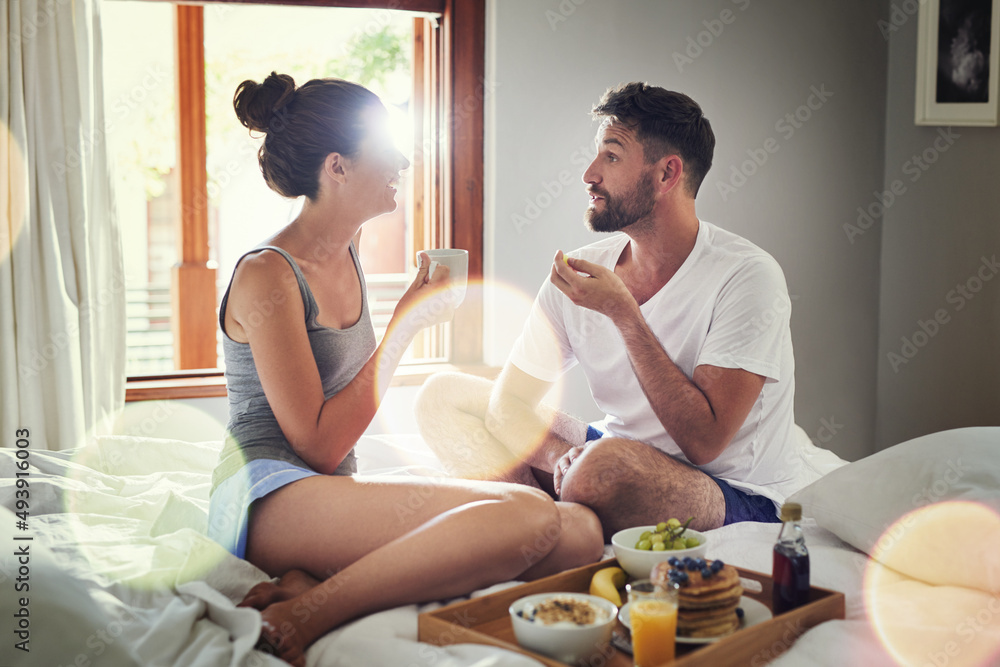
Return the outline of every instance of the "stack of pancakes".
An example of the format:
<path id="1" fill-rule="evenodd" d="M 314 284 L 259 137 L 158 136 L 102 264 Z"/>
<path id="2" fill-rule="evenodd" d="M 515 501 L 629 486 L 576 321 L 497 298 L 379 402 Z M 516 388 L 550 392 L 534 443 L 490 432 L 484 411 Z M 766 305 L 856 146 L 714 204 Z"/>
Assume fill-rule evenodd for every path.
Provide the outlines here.
<path id="1" fill-rule="evenodd" d="M 685 570 L 688 579 L 680 584 L 677 632 L 678 636 L 696 638 L 715 637 L 729 634 L 739 628 L 740 620 L 736 612 L 743 591 L 737 570 L 729 565 L 725 565 L 717 572 L 709 572 L 710 576 L 706 578 L 699 569 L 686 567 L 682 564 L 675 567 L 666 562 L 661 562 L 654 567 L 651 574 L 653 582 L 662 586 L 670 585 L 670 570 L 675 569 Z M 706 561 L 706 566 L 711 566 L 712 561 Z"/>

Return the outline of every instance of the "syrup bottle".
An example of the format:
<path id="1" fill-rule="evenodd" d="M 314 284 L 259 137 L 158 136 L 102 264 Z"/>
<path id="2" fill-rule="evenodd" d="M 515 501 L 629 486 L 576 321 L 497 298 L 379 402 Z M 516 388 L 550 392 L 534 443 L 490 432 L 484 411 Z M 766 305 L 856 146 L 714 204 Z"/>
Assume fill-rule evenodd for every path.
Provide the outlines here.
<path id="1" fill-rule="evenodd" d="M 773 566 L 772 570 L 773 590 L 772 608 L 775 615 L 788 611 L 809 602 L 810 577 L 809 557 L 800 523 L 802 514 L 801 504 L 793 503 L 785 503 L 781 510 L 782 527 L 773 550 Z"/>

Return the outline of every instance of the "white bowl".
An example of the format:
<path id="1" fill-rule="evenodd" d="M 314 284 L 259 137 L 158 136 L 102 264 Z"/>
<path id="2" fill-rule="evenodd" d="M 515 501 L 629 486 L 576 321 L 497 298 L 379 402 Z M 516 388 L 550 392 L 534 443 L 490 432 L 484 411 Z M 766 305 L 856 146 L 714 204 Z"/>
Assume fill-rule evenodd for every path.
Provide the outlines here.
<path id="1" fill-rule="evenodd" d="M 572 663 L 589 658 L 602 650 L 610 639 L 617 617 L 618 607 L 602 597 L 579 593 L 559 592 L 551 592 L 526 596 L 510 604 L 509 611 L 515 636 L 518 642 L 522 647 L 565 663 Z M 548 625 L 522 618 L 518 613 L 553 597 L 566 597 L 588 602 L 606 613 L 607 620 L 585 626 L 563 625 Z"/>
<path id="2" fill-rule="evenodd" d="M 619 564 L 632 577 L 643 579 L 649 578 L 654 565 L 674 557 L 681 559 L 685 557 L 696 558 L 700 557 L 704 558 L 708 547 L 708 537 L 703 533 L 689 529 L 685 530 L 684 537 L 697 537 L 700 543 L 697 547 L 680 550 L 647 551 L 634 548 L 641 534 L 645 531 L 653 531 L 656 526 L 639 526 L 619 531 L 612 536 L 612 547 Z"/>

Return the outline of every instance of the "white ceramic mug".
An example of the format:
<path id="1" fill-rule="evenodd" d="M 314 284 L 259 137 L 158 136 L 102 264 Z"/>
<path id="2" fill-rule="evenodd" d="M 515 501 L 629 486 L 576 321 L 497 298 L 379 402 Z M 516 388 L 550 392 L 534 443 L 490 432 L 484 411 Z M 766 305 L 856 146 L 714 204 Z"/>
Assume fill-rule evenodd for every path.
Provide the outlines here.
<path id="1" fill-rule="evenodd" d="M 461 249 L 430 249 L 422 251 L 427 253 L 431 262 L 427 277 L 431 278 L 437 266 L 442 265 L 449 267 L 451 285 L 450 289 L 455 296 L 455 306 L 460 305 L 464 299 L 466 294 L 468 271 L 468 251 Z M 419 252 L 416 258 L 419 265 Z"/>

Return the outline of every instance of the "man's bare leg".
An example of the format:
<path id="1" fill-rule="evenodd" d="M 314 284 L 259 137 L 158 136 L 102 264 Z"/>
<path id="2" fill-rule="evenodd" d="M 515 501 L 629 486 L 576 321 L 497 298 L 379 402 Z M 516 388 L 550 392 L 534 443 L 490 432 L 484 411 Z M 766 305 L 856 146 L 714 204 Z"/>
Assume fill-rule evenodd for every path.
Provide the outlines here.
<path id="1" fill-rule="evenodd" d="M 696 530 L 706 530 L 722 526 L 725 518 L 725 501 L 721 489 L 710 477 L 696 468 L 682 463 L 643 443 L 620 438 L 605 438 L 593 442 L 578 456 L 563 479 L 561 500 L 580 503 L 594 510 L 601 522 L 607 543 L 616 531 L 629 527 L 657 523 L 673 516 L 682 521 L 694 516 L 691 527 Z"/>
<path id="2" fill-rule="evenodd" d="M 552 443 L 541 442 L 525 461 L 516 455 L 487 428 L 486 418 L 493 382 L 484 378 L 460 373 L 440 373 L 427 379 L 416 398 L 415 412 L 420 434 L 452 476 L 470 479 L 513 482 L 541 488 L 552 494 L 552 471 L 543 450 Z M 582 445 L 586 437 L 587 424 L 543 405 L 540 409 L 556 438 L 574 445 Z M 510 435 L 516 437 L 516 424 L 502 424 L 498 427 L 511 429 Z"/>

